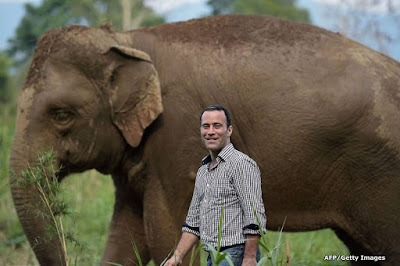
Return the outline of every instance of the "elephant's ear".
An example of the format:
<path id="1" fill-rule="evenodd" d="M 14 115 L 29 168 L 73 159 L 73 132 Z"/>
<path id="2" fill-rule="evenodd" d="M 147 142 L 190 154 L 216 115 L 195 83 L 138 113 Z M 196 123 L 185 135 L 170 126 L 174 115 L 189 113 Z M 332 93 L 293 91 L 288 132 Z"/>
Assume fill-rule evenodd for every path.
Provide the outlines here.
<path id="1" fill-rule="evenodd" d="M 110 79 L 112 90 L 110 101 L 113 122 L 119 129 L 130 146 L 135 147 L 139 146 L 145 129 L 163 112 L 163 108 L 159 78 L 148 54 L 142 51 L 128 47 L 114 46 L 109 49 L 107 53 L 111 53 L 114 61 L 112 72 Z"/>

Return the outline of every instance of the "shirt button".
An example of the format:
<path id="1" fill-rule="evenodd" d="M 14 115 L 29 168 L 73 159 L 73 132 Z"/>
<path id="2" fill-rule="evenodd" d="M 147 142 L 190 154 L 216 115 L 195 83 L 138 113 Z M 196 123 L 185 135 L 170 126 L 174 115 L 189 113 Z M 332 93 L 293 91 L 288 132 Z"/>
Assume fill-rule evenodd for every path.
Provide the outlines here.
<path id="1" fill-rule="evenodd" d="M 207 187 L 209 187 L 209 184 L 207 182 Z"/>

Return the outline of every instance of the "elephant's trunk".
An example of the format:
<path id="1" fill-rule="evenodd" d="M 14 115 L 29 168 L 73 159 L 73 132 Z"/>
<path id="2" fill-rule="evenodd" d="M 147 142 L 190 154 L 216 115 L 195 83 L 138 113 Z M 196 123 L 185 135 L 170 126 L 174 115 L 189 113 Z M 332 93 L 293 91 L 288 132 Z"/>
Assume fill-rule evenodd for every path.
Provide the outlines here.
<path id="1" fill-rule="evenodd" d="M 25 233 L 33 249 L 38 260 L 41 265 L 64 265 L 66 264 L 61 242 L 58 238 L 53 236 L 49 230 L 51 222 L 51 214 L 41 198 L 35 184 L 23 186 L 19 183 L 25 178 L 21 172 L 28 169 L 28 165 L 33 165 L 36 159 L 32 152 L 26 151 L 27 147 L 17 143 L 22 143 L 15 138 L 11 153 L 10 164 L 10 182 L 12 195 L 17 213 Z"/>

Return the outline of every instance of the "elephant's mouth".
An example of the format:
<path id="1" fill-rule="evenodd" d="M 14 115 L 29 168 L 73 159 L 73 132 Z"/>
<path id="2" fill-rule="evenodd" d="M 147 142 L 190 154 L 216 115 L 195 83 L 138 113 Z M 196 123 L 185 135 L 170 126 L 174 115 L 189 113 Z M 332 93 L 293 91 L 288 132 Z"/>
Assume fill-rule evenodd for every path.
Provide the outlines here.
<path id="1" fill-rule="evenodd" d="M 65 177 L 71 174 L 76 173 L 81 173 L 87 170 L 94 169 L 101 170 L 97 167 L 95 162 L 85 161 L 81 162 L 81 161 L 77 162 L 69 160 L 69 159 L 73 159 L 70 157 L 66 157 L 68 158 L 62 159 L 59 162 L 59 170 L 57 174 L 57 178 L 58 176 L 60 181 L 61 180 Z M 103 166 L 106 167 L 106 165 Z"/>
<path id="2" fill-rule="evenodd" d="M 57 177 L 60 181 L 66 177 L 67 176 L 73 173 L 80 173 L 88 169 L 81 164 L 83 163 L 77 163 L 70 160 L 72 158 L 69 156 L 67 156 L 63 158 L 58 158 L 58 166 Z"/>
<path id="3" fill-rule="evenodd" d="M 61 166 L 59 172 L 58 170 L 55 174 L 57 178 L 57 180 L 61 181 L 62 180 L 71 173 L 67 170 L 63 168 L 65 167 Z"/>
<path id="4" fill-rule="evenodd" d="M 58 157 L 58 161 L 59 169 L 58 174 L 60 178 L 59 180 L 63 180 L 62 179 L 70 174 L 75 173 L 80 173 L 85 171 L 86 170 L 91 169 L 89 168 L 88 167 L 88 162 L 81 162 L 79 156 L 68 151 L 67 151 L 63 153 L 62 153 L 60 157 Z"/>
<path id="5" fill-rule="evenodd" d="M 66 177 L 67 176 L 73 173 L 79 173 L 84 171 L 86 170 L 82 170 L 79 166 L 73 165 L 67 162 L 61 162 L 60 164 L 59 171 L 57 171 L 56 175 L 58 180 L 60 181 Z"/>

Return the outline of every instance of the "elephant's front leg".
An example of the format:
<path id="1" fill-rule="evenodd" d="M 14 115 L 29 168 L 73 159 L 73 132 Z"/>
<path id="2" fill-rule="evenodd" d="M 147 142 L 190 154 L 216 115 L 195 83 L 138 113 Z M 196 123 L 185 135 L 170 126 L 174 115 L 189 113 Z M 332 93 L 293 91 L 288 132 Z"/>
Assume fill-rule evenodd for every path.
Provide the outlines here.
<path id="1" fill-rule="evenodd" d="M 150 255 L 147 247 L 142 214 L 143 210 L 142 205 L 142 200 L 137 199 L 133 193 L 122 186 L 116 186 L 116 200 L 106 248 L 102 260 L 102 264 L 109 265 L 106 262 L 118 263 L 124 265 L 138 265 L 137 260 L 131 240 L 133 239 L 136 243 L 142 262 L 146 265 L 150 260 Z"/>
<path id="2" fill-rule="evenodd" d="M 173 198 L 174 205 L 168 204 L 167 195 L 158 178 L 149 178 L 144 195 L 144 219 L 147 241 L 152 257 L 157 265 L 158 265 L 165 259 L 172 254 L 176 247 L 181 236 L 182 232 L 181 230 L 184 218 L 180 213 L 183 211 L 180 209 L 183 199 L 176 195 L 168 196 Z M 182 265 L 188 265 L 191 258 L 189 253 L 184 260 Z M 194 264 L 199 266 L 199 260 L 196 259 Z M 185 207 L 184 213 L 186 213 L 186 209 Z"/>

